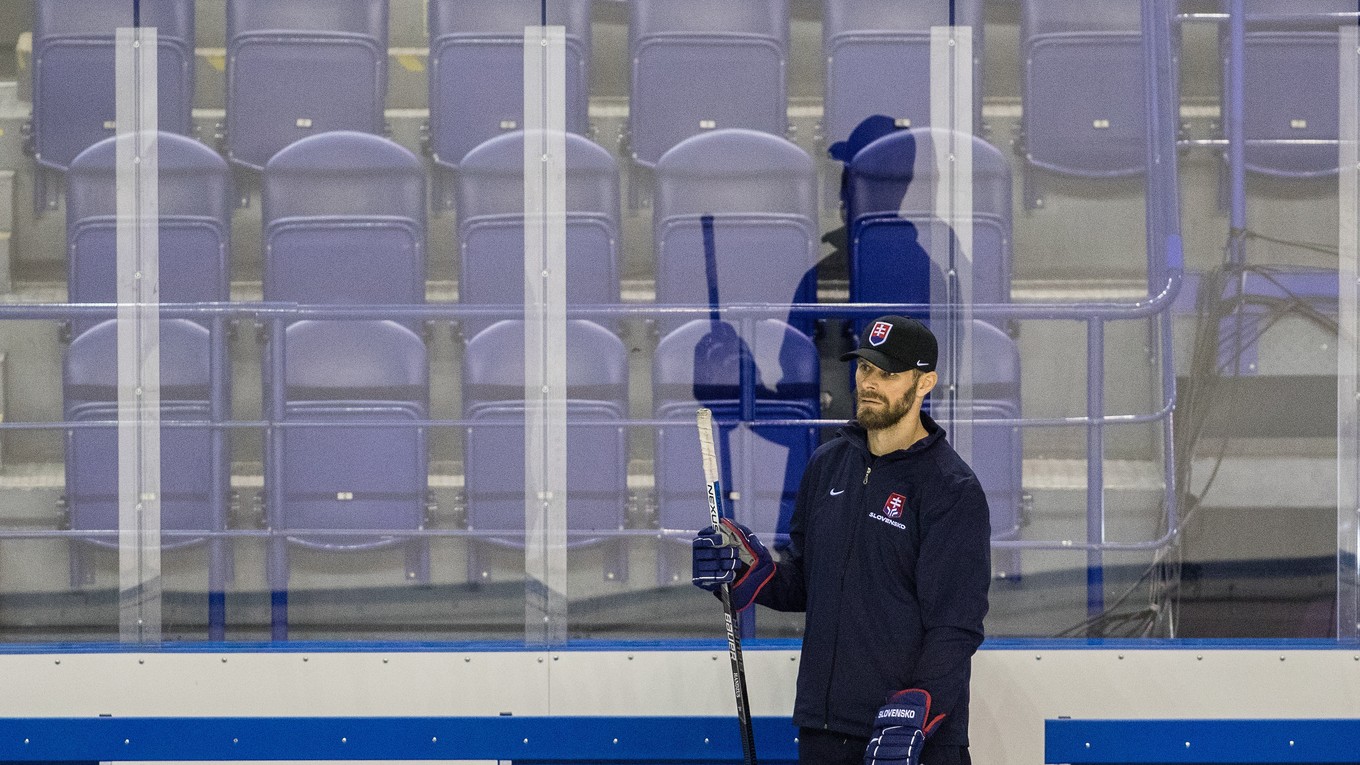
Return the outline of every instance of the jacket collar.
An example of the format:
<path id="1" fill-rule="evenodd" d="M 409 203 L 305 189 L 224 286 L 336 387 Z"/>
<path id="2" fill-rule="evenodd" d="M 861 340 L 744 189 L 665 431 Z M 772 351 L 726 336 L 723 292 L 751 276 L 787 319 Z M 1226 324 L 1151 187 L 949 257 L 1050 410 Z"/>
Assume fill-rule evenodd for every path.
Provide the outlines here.
<path id="1" fill-rule="evenodd" d="M 938 442 L 946 438 L 946 431 L 925 412 L 920 412 L 920 418 L 927 435 L 906 449 L 901 449 L 879 457 L 885 459 L 895 459 L 912 457 L 930 449 Z M 855 420 L 851 420 L 838 431 L 838 435 L 846 439 L 855 447 L 872 457 L 867 440 L 867 430 Z"/>

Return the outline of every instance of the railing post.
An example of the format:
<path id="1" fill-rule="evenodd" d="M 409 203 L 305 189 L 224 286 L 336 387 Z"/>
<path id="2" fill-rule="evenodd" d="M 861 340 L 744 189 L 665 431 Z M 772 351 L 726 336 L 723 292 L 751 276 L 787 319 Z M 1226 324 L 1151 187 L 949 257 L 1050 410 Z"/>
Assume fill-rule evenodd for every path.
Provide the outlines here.
<path id="1" fill-rule="evenodd" d="M 212 426 L 210 433 L 210 499 L 214 532 L 224 532 L 228 528 L 230 477 L 230 463 L 224 465 L 226 432 L 222 426 L 226 418 L 228 381 L 225 325 L 226 321 L 220 313 L 212 317 L 211 327 L 210 388 L 210 419 Z M 229 540 L 221 536 L 213 536 L 209 542 L 209 640 L 224 641 L 226 616 L 225 588 L 231 553 Z"/>
<path id="2" fill-rule="evenodd" d="M 268 370 L 270 382 L 266 437 L 267 468 L 265 518 L 270 533 L 267 544 L 271 611 L 271 639 L 278 641 L 286 640 L 288 635 L 288 562 L 287 539 L 282 532 L 286 525 L 283 485 L 284 480 L 283 431 L 280 426 L 285 418 L 286 376 L 285 321 L 281 316 L 271 315 L 269 319 L 269 337 Z"/>
<path id="3" fill-rule="evenodd" d="M 1087 324 L 1087 456 L 1087 543 L 1093 545 L 1103 544 L 1105 540 L 1105 515 L 1103 482 L 1104 346 L 1104 324 L 1101 318 L 1091 318 Z M 1104 586 L 1103 553 L 1099 548 L 1089 548 L 1087 554 L 1087 616 L 1096 617 L 1104 611 Z"/>

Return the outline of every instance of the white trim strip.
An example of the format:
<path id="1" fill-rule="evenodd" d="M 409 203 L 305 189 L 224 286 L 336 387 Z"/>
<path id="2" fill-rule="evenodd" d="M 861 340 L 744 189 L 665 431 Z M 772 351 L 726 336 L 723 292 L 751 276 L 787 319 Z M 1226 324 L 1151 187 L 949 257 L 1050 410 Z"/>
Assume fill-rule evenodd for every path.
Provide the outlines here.
<path id="1" fill-rule="evenodd" d="M 124 642 L 155 643 L 161 640 L 161 524 L 158 228 L 157 63 L 157 31 L 153 28 L 119 28 L 116 33 L 116 152 L 117 272 L 119 544 L 119 589 L 120 637 Z"/>
<path id="2" fill-rule="evenodd" d="M 525 519 L 526 643 L 549 645 L 564 643 L 567 636 L 566 504 L 567 500 L 566 376 L 566 286 L 565 27 L 558 26 L 525 28 L 524 62 L 525 270 Z"/>
<path id="3" fill-rule="evenodd" d="M 936 389 L 932 414 L 948 430 L 951 444 L 964 460 L 971 462 L 973 447 L 972 428 L 965 413 L 956 411 L 955 402 L 971 400 L 973 369 L 971 308 L 973 300 L 974 187 L 973 164 L 973 29 L 969 26 L 936 26 L 931 28 L 930 96 L 932 125 L 934 157 L 918 158 L 918 164 L 933 161 L 937 170 L 933 175 L 935 217 L 945 225 L 931 227 L 927 243 L 935 267 L 932 282 L 932 328 L 940 343 L 942 380 Z"/>

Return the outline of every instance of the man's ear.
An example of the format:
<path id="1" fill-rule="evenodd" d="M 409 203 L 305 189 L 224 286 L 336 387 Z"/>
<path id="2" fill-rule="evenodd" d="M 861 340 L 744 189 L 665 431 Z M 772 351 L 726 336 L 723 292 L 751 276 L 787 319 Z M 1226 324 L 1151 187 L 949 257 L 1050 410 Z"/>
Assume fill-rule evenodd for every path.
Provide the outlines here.
<path id="1" fill-rule="evenodd" d="M 930 393 L 937 384 L 939 379 L 937 372 L 931 371 L 920 375 L 916 383 L 917 397 L 922 397 Z"/>

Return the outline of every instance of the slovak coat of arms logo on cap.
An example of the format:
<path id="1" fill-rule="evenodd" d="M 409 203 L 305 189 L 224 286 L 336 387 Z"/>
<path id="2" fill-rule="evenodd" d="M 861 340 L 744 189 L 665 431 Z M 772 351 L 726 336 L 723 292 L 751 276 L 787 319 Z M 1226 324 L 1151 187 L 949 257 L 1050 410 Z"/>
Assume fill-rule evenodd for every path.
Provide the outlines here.
<path id="1" fill-rule="evenodd" d="M 876 321 L 871 331 L 868 339 L 870 344 L 875 347 L 883 344 L 887 339 L 892 327 L 890 323 L 882 321 Z"/>
<path id="2" fill-rule="evenodd" d="M 883 514 L 890 518 L 897 519 L 902 516 L 906 499 L 903 495 L 897 493 L 893 493 L 889 495 L 883 509 Z"/>

